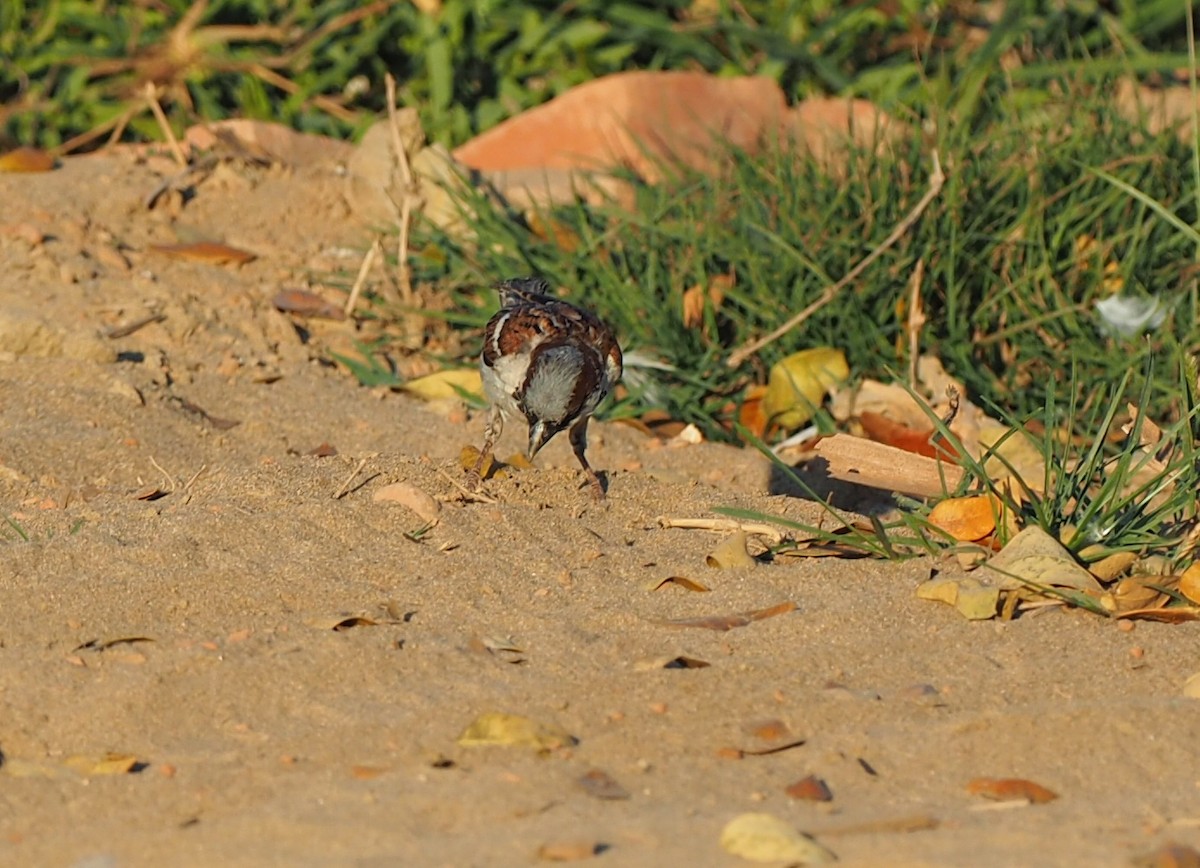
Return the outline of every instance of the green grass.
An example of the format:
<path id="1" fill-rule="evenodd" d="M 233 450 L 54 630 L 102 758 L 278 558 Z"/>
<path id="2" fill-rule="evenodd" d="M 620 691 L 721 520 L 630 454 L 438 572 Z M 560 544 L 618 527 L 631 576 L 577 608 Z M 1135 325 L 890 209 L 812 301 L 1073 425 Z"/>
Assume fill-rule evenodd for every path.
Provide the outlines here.
<path id="1" fill-rule="evenodd" d="M 929 321 L 921 333 L 921 351 L 938 355 L 974 397 L 1023 419 L 1041 411 L 1052 391 L 1072 409 L 1053 425 L 1073 425 L 1079 435 L 1098 399 L 1129 370 L 1126 397 L 1140 397 L 1152 419 L 1173 419 L 1182 412 L 1174 356 L 1200 347 L 1195 279 L 1185 276 L 1195 251 L 1197 215 L 1190 148 L 1172 135 L 1153 136 L 1116 111 L 1103 88 L 1079 87 L 1030 116 L 1017 100 L 996 99 L 986 110 L 991 126 L 985 135 L 948 124 L 935 139 L 947 172 L 946 186 L 916 227 L 811 319 L 735 369 L 725 365 L 732 349 L 769 331 L 808 304 L 883 240 L 928 187 L 927 145 L 919 143 L 877 159 L 859 153 L 844 177 L 832 177 L 811 161 L 780 150 L 757 156 L 731 152 L 716 176 L 686 173 L 655 187 L 640 186 L 634 209 L 578 204 L 541 215 L 535 224 L 553 224 L 575 243 L 565 246 L 532 230 L 524 218 L 475 201 L 477 244 L 429 234 L 418 242 L 414 276 L 457 295 L 462 325 L 480 326 L 495 307 L 490 285 L 503 277 L 538 273 L 614 325 L 626 348 L 667 368 L 630 367 L 630 395 L 610 411 L 620 416 L 657 408 L 698 426 L 715 439 L 732 439 L 736 407 L 748 386 L 764 382 L 769 365 L 802 348 L 827 345 L 845 350 L 855 375 L 880 377 L 906 366 L 905 311 L 908 278 L 919 260 L 926 267 L 922 296 Z M 1095 307 L 1119 278 L 1128 294 L 1158 297 L 1169 312 L 1165 324 L 1146 336 L 1116 338 L 1103 331 Z M 682 294 L 726 274 L 735 274 L 735 285 L 699 328 L 683 325 Z M 958 92 L 936 94 L 932 84 L 928 105 L 953 103 Z"/>

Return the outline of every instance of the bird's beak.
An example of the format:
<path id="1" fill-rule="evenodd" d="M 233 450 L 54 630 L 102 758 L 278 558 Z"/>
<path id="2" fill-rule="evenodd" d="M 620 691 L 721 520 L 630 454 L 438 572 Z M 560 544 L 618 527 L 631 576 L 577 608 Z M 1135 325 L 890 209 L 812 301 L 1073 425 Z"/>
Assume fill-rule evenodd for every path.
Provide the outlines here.
<path id="1" fill-rule="evenodd" d="M 544 421 L 538 421 L 531 425 L 529 431 L 529 436 L 528 457 L 531 461 L 545 444 L 552 438 L 555 432 L 554 429 L 547 426 Z"/>

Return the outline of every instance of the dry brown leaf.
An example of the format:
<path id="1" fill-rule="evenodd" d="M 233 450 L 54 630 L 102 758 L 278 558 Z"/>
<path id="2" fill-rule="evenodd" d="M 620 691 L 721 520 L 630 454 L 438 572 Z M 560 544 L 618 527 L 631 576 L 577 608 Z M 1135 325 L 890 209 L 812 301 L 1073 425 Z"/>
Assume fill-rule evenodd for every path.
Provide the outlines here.
<path id="1" fill-rule="evenodd" d="M 1090 564 L 1089 571 L 1099 580 L 1106 583 L 1110 582 L 1126 572 L 1138 559 L 1136 553 L 1126 551 L 1114 553 Z"/>
<path id="2" fill-rule="evenodd" d="M 604 845 L 591 841 L 559 841 L 543 844 L 538 851 L 538 858 L 544 861 L 565 862 L 589 859 L 604 851 Z"/>
<path id="3" fill-rule="evenodd" d="M 1112 589 L 1101 597 L 1101 602 L 1109 611 L 1126 612 L 1160 608 L 1171 600 L 1169 596 L 1154 588 L 1149 587 L 1144 578 L 1130 577 L 1117 582 Z"/>
<path id="4" fill-rule="evenodd" d="M 166 245 L 151 245 L 149 249 L 153 252 L 177 259 L 219 265 L 231 264 L 240 266 L 257 258 L 256 254 L 216 242 L 191 242 Z"/>
<path id="5" fill-rule="evenodd" d="M 35 173 L 52 171 L 56 165 L 55 158 L 45 151 L 31 147 L 19 147 L 0 156 L 0 172 L 19 173 Z"/>
<path id="6" fill-rule="evenodd" d="M 639 672 L 663 669 L 696 669 L 709 668 L 711 664 L 703 660 L 683 655 L 678 655 L 673 657 L 664 657 L 647 660 L 641 660 L 634 663 L 633 670 Z"/>
<path id="7" fill-rule="evenodd" d="M 840 433 L 820 440 L 813 448 L 814 455 L 826 461 L 825 471 L 831 478 L 860 485 L 922 497 L 942 497 L 957 487 L 963 473 L 960 467 L 862 438 Z"/>
<path id="8" fill-rule="evenodd" d="M 652 580 L 649 586 L 650 590 L 658 590 L 668 585 L 675 585 L 693 592 L 711 592 L 710 588 L 695 580 L 682 576 L 670 576 L 660 580 Z"/>
<path id="9" fill-rule="evenodd" d="M 1194 603 L 1200 604 L 1200 561 L 1196 561 L 1184 570 L 1179 579 L 1178 589 L 1187 599 Z"/>
<path id="10" fill-rule="evenodd" d="M 622 800 L 630 798 L 630 792 L 603 769 L 593 768 L 580 777 L 577 782 L 584 792 L 593 797 L 604 800 Z"/>
<path id="11" fill-rule="evenodd" d="M 790 737 L 791 733 L 786 723 L 778 719 L 770 719 L 753 723 L 746 727 L 747 734 L 764 741 L 781 741 Z"/>
<path id="12" fill-rule="evenodd" d="M 1092 574 L 1078 564 L 1068 550 L 1039 527 L 1031 526 L 1021 531 L 994 557 L 980 568 L 992 571 L 1001 590 L 1026 589 L 1030 584 L 1071 588 L 1082 591 L 1101 592 L 1101 587 Z"/>
<path id="13" fill-rule="evenodd" d="M 705 616 L 691 618 L 669 619 L 660 620 L 653 622 L 664 626 L 682 628 L 692 627 L 723 631 L 746 626 L 754 622 L 796 610 L 798 605 L 790 600 L 771 607 L 737 614 Z"/>
<path id="14" fill-rule="evenodd" d="M 272 305 L 279 311 L 305 317 L 322 318 L 342 321 L 345 317 L 345 311 L 340 307 L 312 292 L 301 289 L 287 289 L 279 292 L 272 298 Z"/>
<path id="15" fill-rule="evenodd" d="M 813 774 L 799 780 L 785 788 L 785 793 L 793 799 L 820 802 L 828 802 L 832 800 L 832 793 L 825 781 Z"/>
<path id="16" fill-rule="evenodd" d="M 934 506 L 928 517 L 930 523 L 951 535 L 956 541 L 970 542 L 980 540 L 992 533 L 995 529 L 996 505 L 988 494 L 943 500 Z"/>
<path id="17" fill-rule="evenodd" d="M 156 642 L 153 638 L 142 636 L 129 636 L 103 640 L 99 639 L 93 639 L 79 645 L 72 649 L 75 653 L 82 650 L 97 651 L 104 651 L 115 646 L 127 644 L 150 643 Z"/>
<path id="18" fill-rule="evenodd" d="M 971 794 L 998 801 L 1025 800 L 1033 804 L 1047 803 L 1058 798 L 1056 793 L 1030 780 L 1015 778 L 996 779 L 992 778 L 976 778 L 967 783 L 967 791 Z"/>
<path id="19" fill-rule="evenodd" d="M 530 747 L 540 750 L 552 750 L 577 744 L 577 740 L 559 727 L 540 723 L 524 716 L 497 712 L 480 714 L 459 736 L 457 743 L 465 747 L 488 746 L 513 746 Z"/>
<path id="20" fill-rule="evenodd" d="M 757 437 L 761 438 L 765 436 L 768 426 L 768 420 L 762 406 L 762 401 L 767 387 L 763 385 L 756 385 L 748 388 L 738 411 L 738 422 Z"/>

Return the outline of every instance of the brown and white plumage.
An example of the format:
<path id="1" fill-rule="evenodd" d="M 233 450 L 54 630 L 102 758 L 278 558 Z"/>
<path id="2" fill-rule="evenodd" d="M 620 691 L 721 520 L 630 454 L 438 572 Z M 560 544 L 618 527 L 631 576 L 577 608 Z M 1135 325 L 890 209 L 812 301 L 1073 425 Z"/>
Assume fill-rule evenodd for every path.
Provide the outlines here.
<path id="1" fill-rule="evenodd" d="M 540 278 L 508 279 L 498 286 L 502 307 L 486 326 L 481 363 L 482 382 L 491 405 L 481 454 L 471 474 L 477 479 L 502 429 L 505 418 L 520 415 L 527 420 L 529 427 L 528 455 L 531 459 L 557 433 L 568 428 L 572 447 L 598 498 L 604 497 L 603 486 L 585 458 L 587 420 L 622 375 L 622 353 L 611 330 L 593 314 L 548 294 L 549 286 Z"/>

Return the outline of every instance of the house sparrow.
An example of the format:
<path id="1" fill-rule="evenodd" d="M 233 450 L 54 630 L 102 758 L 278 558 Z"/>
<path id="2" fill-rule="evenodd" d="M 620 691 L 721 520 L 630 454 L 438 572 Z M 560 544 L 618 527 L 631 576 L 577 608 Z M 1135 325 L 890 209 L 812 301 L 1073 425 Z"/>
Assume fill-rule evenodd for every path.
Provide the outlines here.
<path id="1" fill-rule="evenodd" d="M 479 458 L 469 476 L 476 485 L 507 416 L 522 415 L 529 424 L 528 458 L 532 458 L 556 434 L 569 426 L 572 449 L 587 475 L 597 500 L 605 497 L 600 480 L 585 458 L 588 418 L 622 375 L 622 353 L 611 330 L 594 315 L 548 294 L 549 285 L 539 277 L 509 279 L 498 285 L 502 307 L 486 325 L 481 362 L 482 383 L 491 405 Z"/>

